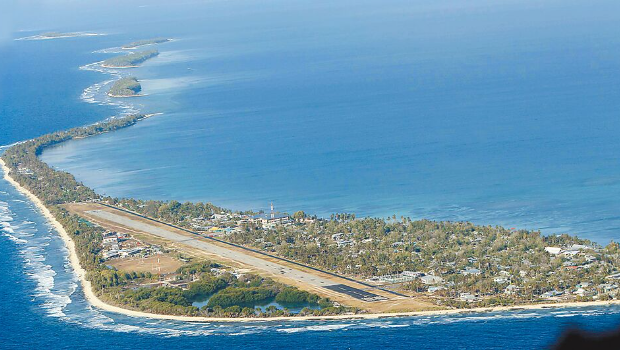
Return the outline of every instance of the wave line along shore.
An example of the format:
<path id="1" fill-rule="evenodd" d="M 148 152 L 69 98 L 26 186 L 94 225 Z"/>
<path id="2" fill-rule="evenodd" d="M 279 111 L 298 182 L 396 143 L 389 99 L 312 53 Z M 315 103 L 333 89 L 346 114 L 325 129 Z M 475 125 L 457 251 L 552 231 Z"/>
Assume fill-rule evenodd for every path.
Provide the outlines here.
<path id="1" fill-rule="evenodd" d="M 86 271 L 80 265 L 74 243 L 62 225 L 56 219 L 40 199 L 13 179 L 10 174 L 10 170 L 1 158 L 0 162 L 4 175 L 4 179 L 8 182 L 18 191 L 29 199 L 58 233 L 68 249 L 69 253 L 69 260 L 72 268 L 79 279 L 87 301 L 92 305 L 102 310 L 134 317 L 171 320 L 191 322 L 244 322 L 289 321 L 336 320 L 354 320 L 373 319 L 393 317 L 432 316 L 451 315 L 526 310 L 532 310 L 552 308 L 581 307 L 588 307 L 614 305 L 620 305 L 620 300 L 537 304 L 526 304 L 513 306 L 487 307 L 464 309 L 454 309 L 391 313 L 380 313 L 349 315 L 311 316 L 289 316 L 254 318 L 237 318 L 215 317 L 185 316 L 157 314 L 131 310 L 108 304 L 99 299 L 92 289 L 91 282 L 86 279 Z"/>

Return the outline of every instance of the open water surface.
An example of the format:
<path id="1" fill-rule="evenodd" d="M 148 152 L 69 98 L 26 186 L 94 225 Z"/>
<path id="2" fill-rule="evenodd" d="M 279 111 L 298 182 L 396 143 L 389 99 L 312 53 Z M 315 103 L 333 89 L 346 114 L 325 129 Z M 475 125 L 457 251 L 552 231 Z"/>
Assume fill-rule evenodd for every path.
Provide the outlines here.
<path id="1" fill-rule="evenodd" d="M 602 243 L 619 238 L 620 180 L 619 141 L 620 7 L 615 1 L 600 1 L 597 7 L 586 1 L 509 1 L 501 3 L 480 0 L 471 2 L 375 1 L 270 1 L 183 2 L 169 6 L 166 2 L 122 3 L 58 5 L 16 9 L 14 38 L 46 31 L 95 31 L 105 36 L 36 41 L 0 40 L 0 144 L 6 145 L 56 130 L 90 123 L 125 112 L 165 113 L 127 129 L 99 137 L 66 143 L 43 154 L 44 160 L 72 174 L 104 194 L 150 198 L 211 201 L 234 209 L 265 209 L 272 200 L 281 211 L 303 210 L 320 215 L 345 211 L 365 215 L 400 215 L 476 222 L 575 233 Z M 620 307 L 601 307 L 359 321 L 227 324 L 143 320 L 98 311 L 86 304 L 61 240 L 28 200 L 0 180 L 0 348 L 276 348 L 536 348 L 544 347 L 571 324 L 602 331 L 620 325 Z M 90 64 L 111 56 L 127 41 L 162 35 L 178 39 L 159 46 L 161 55 L 135 70 L 101 70 Z M 105 97 L 106 85 L 116 76 L 131 74 L 143 80 L 144 98 L 118 100 Z"/>

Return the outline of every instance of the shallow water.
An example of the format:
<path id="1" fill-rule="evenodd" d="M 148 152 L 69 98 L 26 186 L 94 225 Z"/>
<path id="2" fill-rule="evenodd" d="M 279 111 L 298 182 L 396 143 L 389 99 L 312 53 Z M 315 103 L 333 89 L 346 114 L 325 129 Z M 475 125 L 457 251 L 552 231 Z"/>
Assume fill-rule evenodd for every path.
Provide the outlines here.
<path id="1" fill-rule="evenodd" d="M 102 193 L 147 198 L 202 200 L 233 208 L 264 208 L 273 200 L 279 210 L 302 210 L 320 215 L 344 211 L 370 215 L 400 214 L 437 219 L 454 219 L 576 233 L 603 243 L 618 238 L 619 181 L 617 106 L 620 45 L 617 2 L 601 1 L 595 9 L 586 1 L 508 2 L 490 7 L 486 1 L 474 1 L 453 10 L 457 2 L 366 1 L 320 2 L 222 2 L 177 4 L 172 8 L 155 0 L 143 5 L 124 5 L 123 12 L 109 4 L 72 4 L 70 9 L 81 16 L 62 14 L 62 5 L 50 10 L 65 27 L 45 17 L 33 18 L 18 29 L 75 30 L 103 32 L 107 36 L 0 43 L 0 144 L 8 144 L 60 129 L 91 123 L 112 115 L 137 111 L 166 113 L 127 129 L 95 138 L 67 143 L 44 154 L 44 160 L 73 173 Z M 540 348 L 550 343 L 565 327 L 576 325 L 595 330 L 610 330 L 620 323 L 619 306 L 337 322 L 189 323 L 130 318 L 93 309 L 84 299 L 61 240 L 29 202 L 2 180 L 0 184 L 0 332 L 1 348 L 143 348 L 150 347 L 189 348 L 319 348 Z M 110 57 L 126 41 L 170 34 L 179 40 L 159 46 L 162 55 L 130 73 L 143 79 L 145 98 L 118 100 L 105 98 L 105 83 L 121 72 L 96 71 L 88 64 Z"/>
<path id="2" fill-rule="evenodd" d="M 604 244 L 617 237 L 620 226 L 620 164 L 617 111 L 620 106 L 619 70 L 620 44 L 613 3 L 607 2 L 595 10 L 584 3 L 508 4 L 489 7 L 482 1 L 455 11 L 428 4 L 392 1 L 378 5 L 373 2 L 356 2 L 355 11 L 347 11 L 349 3 L 278 2 L 266 7 L 251 2 L 237 13 L 225 12 L 236 5 L 220 5 L 226 18 L 216 18 L 210 12 L 192 19 L 172 20 L 164 25 L 178 40 L 158 46 L 162 55 L 133 70 L 108 70 L 99 76 L 103 83 L 120 73 L 133 74 L 144 80 L 145 97 L 134 99 L 109 99 L 95 82 L 83 95 L 88 102 L 104 104 L 120 112 L 165 113 L 138 126 L 100 137 L 66 143 L 44 153 L 43 160 L 72 173 L 99 192 L 115 196 L 204 201 L 235 209 L 266 209 L 271 201 L 282 211 L 301 211 L 324 216 L 340 211 L 373 216 L 401 215 L 442 220 L 459 220 L 541 230 L 545 233 L 575 233 Z M 118 45 L 118 36 L 99 39 L 100 47 Z M 110 54 L 93 53 L 91 61 L 109 58 Z M 589 17 L 575 16 L 586 7 Z"/>
<path id="3" fill-rule="evenodd" d="M 61 240 L 24 197 L 2 180 L 0 187 L 0 272 L 7 283 L 0 284 L 2 320 L 0 331 L 3 340 L 2 348 L 91 348 L 95 347 L 118 348 L 140 348 L 152 346 L 176 348 L 271 348 L 275 342 L 284 347 L 312 348 L 322 346 L 337 349 L 373 349 L 379 346 L 389 348 L 413 347 L 418 348 L 522 348 L 541 347 L 552 341 L 564 327 L 576 325 L 601 330 L 611 329 L 620 322 L 620 306 L 515 311 L 511 312 L 398 318 L 378 320 L 349 320 L 322 322 L 311 321 L 289 322 L 212 323 L 190 323 L 134 318 L 100 311 L 88 305 L 67 260 L 67 251 Z"/>

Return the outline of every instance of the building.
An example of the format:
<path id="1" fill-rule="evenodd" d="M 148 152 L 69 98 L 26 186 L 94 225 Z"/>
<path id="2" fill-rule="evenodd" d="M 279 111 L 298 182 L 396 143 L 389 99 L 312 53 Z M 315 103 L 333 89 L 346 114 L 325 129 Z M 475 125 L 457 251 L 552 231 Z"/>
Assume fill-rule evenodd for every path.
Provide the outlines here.
<path id="1" fill-rule="evenodd" d="M 111 251 L 106 251 L 102 253 L 103 258 L 107 260 L 108 259 L 109 259 L 120 256 L 120 252 L 117 250 L 109 250 Z"/>
<path id="2" fill-rule="evenodd" d="M 412 281 L 421 276 L 423 276 L 423 273 L 410 271 L 403 271 L 402 273 L 398 274 L 387 275 L 370 278 L 366 280 L 370 282 L 391 283 L 400 283 Z M 356 269 L 362 266 L 360 265 L 356 265 Z"/>
<path id="3" fill-rule="evenodd" d="M 123 257 L 132 256 L 137 254 L 143 251 L 145 249 L 142 247 L 134 247 L 136 248 L 124 249 L 119 251 L 120 255 Z"/>
<path id="4" fill-rule="evenodd" d="M 607 279 L 613 279 L 617 280 L 620 279 L 620 273 L 616 273 L 605 277 Z"/>
<path id="5" fill-rule="evenodd" d="M 470 275 L 476 275 L 476 276 L 481 274 L 481 271 L 478 269 L 473 268 L 469 268 L 464 270 L 463 271 L 462 269 L 461 274 L 465 276 Z"/>
<path id="6" fill-rule="evenodd" d="M 260 224 L 264 228 L 272 228 L 279 224 L 284 224 L 290 222 L 290 218 L 287 214 L 275 212 L 273 204 L 271 204 L 271 213 L 265 213 L 252 216 L 251 219 L 252 222 Z"/>
<path id="7" fill-rule="evenodd" d="M 109 245 L 117 245 L 118 243 L 118 237 L 116 233 L 112 232 L 108 232 L 103 235 L 102 243 L 104 246 Z"/>
<path id="8" fill-rule="evenodd" d="M 331 238 L 336 241 L 342 240 L 345 234 L 346 233 L 335 233 L 337 234 L 332 234 Z"/>
<path id="9" fill-rule="evenodd" d="M 464 292 L 466 293 L 460 293 L 459 299 L 462 301 L 468 302 L 468 303 L 477 301 L 478 299 L 476 296 L 470 293 Z"/>
<path id="10" fill-rule="evenodd" d="M 504 289 L 504 294 L 508 295 L 512 295 L 516 294 L 519 290 L 520 288 L 517 286 L 512 284 L 508 286 Z"/>
<path id="11" fill-rule="evenodd" d="M 353 246 L 354 244 L 354 242 L 349 240 L 341 240 L 336 242 L 338 247 Z"/>
<path id="12" fill-rule="evenodd" d="M 224 221 L 230 219 L 230 216 L 227 214 L 213 214 L 212 216 L 212 220 L 217 221 Z"/>
<path id="13" fill-rule="evenodd" d="M 401 275 L 405 276 L 416 277 L 420 277 L 424 275 L 422 272 L 412 271 L 408 271 L 406 270 L 402 272 Z"/>
<path id="14" fill-rule="evenodd" d="M 577 288 L 577 289 L 574 293 L 574 294 L 582 297 L 591 295 L 592 293 L 583 288 Z"/>
<path id="15" fill-rule="evenodd" d="M 561 253 L 562 252 L 562 248 L 558 247 L 545 247 L 545 251 L 552 255 L 557 255 Z"/>
<path id="16" fill-rule="evenodd" d="M 219 227 L 215 227 L 215 226 L 208 229 L 208 232 L 212 234 L 222 234 L 226 233 L 225 229 Z"/>
<path id="17" fill-rule="evenodd" d="M 541 295 L 541 298 L 551 298 L 562 295 L 564 293 L 554 290 L 546 292 Z"/>
<path id="18" fill-rule="evenodd" d="M 443 278 L 437 276 L 431 275 L 427 275 L 420 277 L 420 279 L 423 284 L 430 285 L 440 284 L 444 282 Z"/>

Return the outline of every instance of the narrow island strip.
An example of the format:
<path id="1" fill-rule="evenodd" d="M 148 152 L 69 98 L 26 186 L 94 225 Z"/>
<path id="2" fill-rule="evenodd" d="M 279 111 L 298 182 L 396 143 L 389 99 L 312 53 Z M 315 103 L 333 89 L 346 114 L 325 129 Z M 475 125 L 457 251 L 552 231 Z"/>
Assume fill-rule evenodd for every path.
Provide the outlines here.
<path id="1" fill-rule="evenodd" d="M 72 38 L 76 37 L 95 36 L 105 35 L 103 34 L 94 33 L 86 32 L 64 32 L 66 33 L 58 32 L 47 32 L 36 35 L 25 37 L 14 39 L 17 40 L 48 40 L 55 39 Z"/>
<path id="2" fill-rule="evenodd" d="M 103 197 L 77 181 L 71 174 L 53 169 L 38 158 L 43 149 L 73 139 L 93 136 L 131 126 L 153 115 L 134 115 L 110 120 L 85 127 L 56 132 L 17 144 L 6 150 L 0 159 L 5 179 L 29 198 L 54 226 L 69 249 L 69 259 L 90 304 L 104 310 L 133 316 L 186 321 L 248 321 L 365 319 L 404 316 L 433 315 L 617 304 L 619 300 L 610 298 L 605 286 L 600 285 L 599 301 L 587 295 L 572 301 L 542 298 L 557 298 L 552 277 L 524 277 L 542 268 L 526 268 L 536 263 L 558 271 L 544 276 L 560 274 L 563 279 L 577 281 L 612 281 L 618 278 L 615 265 L 618 249 L 617 244 L 602 248 L 593 247 L 592 243 L 569 236 L 542 238 L 537 233 L 461 223 L 356 218 L 349 214 L 338 214 L 328 220 L 311 217 L 300 211 L 291 216 L 273 212 L 269 214 L 232 212 L 208 203 L 180 203 Z M 325 269 L 321 260 L 309 265 L 299 253 L 309 257 L 302 247 L 287 250 L 273 247 L 284 244 L 293 247 L 298 237 L 290 236 L 287 230 L 304 233 L 306 239 L 316 237 L 325 230 L 345 230 L 317 241 L 331 253 L 319 255 L 334 268 L 343 261 L 357 259 L 346 250 L 355 245 L 355 233 L 368 229 L 375 236 L 367 242 L 380 254 L 387 252 L 392 265 L 398 264 L 402 242 L 389 243 L 385 251 L 383 239 L 398 232 L 399 227 L 409 228 L 422 238 L 427 231 L 436 237 L 445 228 L 464 252 L 471 248 L 456 232 L 478 238 L 471 241 L 472 247 L 492 244 L 497 253 L 508 249 L 506 258 L 520 254 L 515 249 L 522 242 L 531 240 L 539 245 L 522 248 L 533 262 L 523 263 L 521 277 L 512 277 L 513 282 L 526 280 L 533 290 L 513 294 L 489 292 L 456 296 L 447 293 L 441 298 L 429 298 L 429 285 L 442 286 L 437 292 L 455 287 L 433 273 L 403 273 L 370 278 L 365 282 Z M 467 282 L 457 288 L 476 288 L 476 282 L 486 286 L 490 279 L 479 269 L 469 268 L 457 273 L 443 272 L 444 278 Z M 248 307 L 252 302 L 274 300 L 279 303 L 302 302 L 308 305 L 295 314 L 271 305 L 265 309 Z M 485 248 L 481 255 L 472 250 L 468 259 L 482 268 L 480 260 L 499 261 L 501 255 Z M 144 258 L 120 259 L 121 251 L 128 256 L 147 251 L 160 274 L 144 270 Z M 167 259 L 181 265 L 166 275 L 174 277 L 165 282 L 159 259 Z M 575 262 L 569 256 L 584 257 L 583 268 L 563 268 Z M 243 221 L 239 228 L 227 234 L 227 222 Z M 544 247 L 545 243 L 565 244 L 573 242 L 571 248 Z M 506 247 L 498 245 L 502 235 L 514 241 Z M 374 269 L 387 267 L 379 264 L 365 266 L 373 274 Z M 579 286 L 581 293 L 593 290 L 583 282 Z M 276 238 L 278 234 L 286 235 L 271 244 L 265 235 Z M 206 296 L 205 304 L 199 307 L 195 303 Z M 504 282 L 498 276 L 493 283 L 501 286 Z M 220 223 L 215 226 L 204 226 L 212 220 Z M 384 230 L 371 229 L 373 225 L 380 225 Z"/>
<path id="3" fill-rule="evenodd" d="M 142 63 L 150 59 L 159 55 L 159 51 L 155 49 L 150 50 L 141 51 L 115 57 L 104 60 L 101 64 L 102 67 L 109 68 L 133 68 L 137 67 Z"/>
<path id="4" fill-rule="evenodd" d="M 135 49 L 142 46 L 157 44 L 164 43 L 171 41 L 173 39 L 167 38 L 160 38 L 162 37 L 158 38 L 148 39 L 135 41 L 128 44 L 122 46 L 121 48 L 126 50 L 130 50 Z"/>

